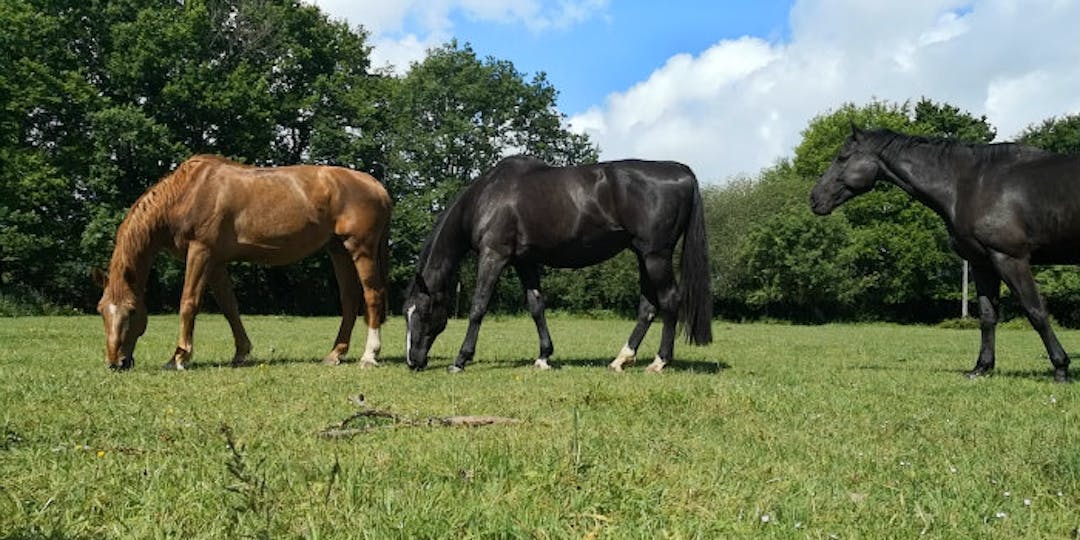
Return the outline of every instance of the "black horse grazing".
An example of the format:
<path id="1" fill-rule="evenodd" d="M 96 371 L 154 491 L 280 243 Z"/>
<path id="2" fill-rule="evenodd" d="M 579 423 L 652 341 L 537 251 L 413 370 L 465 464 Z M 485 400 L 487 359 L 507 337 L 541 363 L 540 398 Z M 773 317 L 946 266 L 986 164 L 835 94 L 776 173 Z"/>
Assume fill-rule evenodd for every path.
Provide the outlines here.
<path id="1" fill-rule="evenodd" d="M 610 368 L 619 371 L 633 356 L 658 310 L 664 324 L 659 352 L 648 370 L 659 371 L 672 360 L 676 317 L 682 322 L 690 343 L 710 344 L 712 306 L 702 203 L 696 179 L 689 167 L 675 162 L 622 161 L 575 167 L 553 167 L 537 159 L 522 156 L 503 159 L 466 188 L 439 217 L 420 255 L 417 272 L 404 305 L 407 323 L 406 363 L 414 370 L 425 369 L 431 344 L 446 327 L 448 294 L 463 256 L 471 250 L 478 254 L 479 268 L 466 337 L 450 372 L 461 371 L 473 357 L 479 328 L 499 275 L 508 264 L 514 266 L 524 288 L 528 308 L 536 324 L 541 348 L 534 366 L 546 370 L 553 347 L 544 316 L 544 300 L 540 293 L 541 265 L 576 268 L 600 263 L 629 247 L 639 259 L 641 300 L 637 325 Z M 676 285 L 672 260 L 678 238 L 684 237 L 681 267 L 681 292 Z"/>
<path id="2" fill-rule="evenodd" d="M 995 365 L 994 339 L 998 313 L 1000 283 L 1003 279 L 1020 301 L 1032 326 L 1042 338 L 1058 381 L 1067 382 L 1069 359 L 1048 323 L 1048 313 L 1032 275 L 1032 264 L 1080 264 L 1080 155 L 1060 155 L 1017 144 L 970 145 L 946 140 L 909 136 L 885 130 L 861 131 L 852 126 L 852 135 L 810 194 L 812 211 L 825 216 L 848 199 L 870 190 L 878 177 L 889 180 L 940 215 L 946 223 L 954 251 L 971 263 L 979 300 L 981 336 L 980 353 L 970 378 L 991 372 Z"/>

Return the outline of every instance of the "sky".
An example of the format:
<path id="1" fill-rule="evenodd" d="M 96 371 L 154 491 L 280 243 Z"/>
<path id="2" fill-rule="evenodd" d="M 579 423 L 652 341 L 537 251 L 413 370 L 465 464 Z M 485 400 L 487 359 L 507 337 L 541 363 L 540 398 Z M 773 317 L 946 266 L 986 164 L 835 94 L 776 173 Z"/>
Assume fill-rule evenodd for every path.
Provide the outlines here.
<path id="1" fill-rule="evenodd" d="M 671 159 L 689 164 L 703 182 L 721 183 L 740 176 L 750 176 L 792 154 L 811 118 L 849 103 L 864 104 L 876 99 L 901 102 L 927 97 L 985 117 L 998 131 L 998 141 L 1011 140 L 1026 127 L 1050 117 L 1080 113 L 1080 0 L 743 0 L 636 2 L 613 0 L 310 0 L 331 16 L 370 32 L 373 64 L 403 73 L 429 49 L 453 39 L 470 44 L 481 57 L 491 56 L 511 62 L 529 76 L 542 70 L 559 93 L 558 106 L 571 130 L 586 133 L 601 149 L 601 159 Z"/>

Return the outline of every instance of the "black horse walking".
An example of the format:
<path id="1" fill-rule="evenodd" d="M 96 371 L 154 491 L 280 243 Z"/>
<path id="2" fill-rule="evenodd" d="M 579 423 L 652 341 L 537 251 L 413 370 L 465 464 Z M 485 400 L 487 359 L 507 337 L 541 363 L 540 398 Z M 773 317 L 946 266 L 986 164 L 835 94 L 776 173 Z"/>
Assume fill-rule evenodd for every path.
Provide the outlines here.
<path id="1" fill-rule="evenodd" d="M 523 286 L 528 308 L 536 324 L 541 348 L 534 366 L 546 370 L 553 348 L 544 315 L 544 300 L 540 292 L 541 266 L 579 268 L 601 262 L 629 248 L 639 261 L 641 300 L 637 325 L 610 368 L 619 371 L 632 358 L 657 312 L 664 324 L 659 352 L 648 370 L 659 371 L 673 359 L 676 318 L 682 322 L 689 341 L 696 344 L 710 343 L 712 306 L 702 201 L 695 176 L 687 166 L 675 162 L 621 161 L 574 167 L 553 167 L 538 159 L 522 156 L 505 158 L 473 182 L 441 214 L 424 246 L 404 307 L 407 324 L 406 363 L 415 370 L 426 368 L 429 348 L 447 323 L 449 292 L 462 259 L 470 250 L 478 253 L 479 266 L 466 337 L 450 372 L 461 371 L 474 355 L 479 328 L 498 277 L 508 264 L 515 268 Z M 679 238 L 684 236 L 681 264 L 681 292 L 674 279 L 673 256 Z"/>
<path id="2" fill-rule="evenodd" d="M 943 217 L 950 234 L 950 243 L 958 254 L 971 263 L 979 300 L 981 344 L 978 360 L 968 376 L 975 377 L 990 372 L 995 366 L 994 343 L 1002 279 L 1020 300 L 1028 319 L 1043 341 L 1058 381 L 1067 382 L 1069 359 L 1048 323 L 1048 312 L 1031 273 L 1032 264 L 1080 264 L 1080 155 L 1060 155 L 1017 144 L 976 145 L 904 135 L 886 130 L 861 131 L 852 125 L 852 133 L 826 173 L 820 179 L 810 195 L 812 211 L 820 215 L 828 214 L 848 199 L 870 190 L 878 177 L 890 181 Z"/>

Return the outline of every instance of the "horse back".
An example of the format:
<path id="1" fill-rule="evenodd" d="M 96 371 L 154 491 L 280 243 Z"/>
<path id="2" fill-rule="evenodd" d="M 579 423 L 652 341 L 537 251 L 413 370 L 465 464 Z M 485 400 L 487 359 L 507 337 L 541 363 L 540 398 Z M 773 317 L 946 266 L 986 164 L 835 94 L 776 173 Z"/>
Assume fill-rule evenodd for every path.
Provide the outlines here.
<path id="1" fill-rule="evenodd" d="M 487 245 L 519 257 L 552 266 L 577 267 L 595 264 L 633 245 L 644 251 L 674 246 L 689 215 L 688 201 L 692 202 L 697 183 L 688 167 L 678 163 L 629 160 L 570 167 L 531 166 L 488 178 L 473 197 L 469 220 L 474 246 Z"/>
<path id="2" fill-rule="evenodd" d="M 200 156 L 199 162 L 188 173 L 190 177 L 187 187 L 172 212 L 178 247 L 183 251 L 186 243 L 195 241 L 216 247 L 223 259 L 239 258 L 270 264 L 284 264 L 311 253 L 321 247 L 331 235 L 383 226 L 389 218 L 389 196 L 381 185 L 367 174 L 338 167 L 303 165 L 280 167 L 249 167 L 221 159 L 205 159 Z"/>
<path id="3" fill-rule="evenodd" d="M 984 162 L 972 189 L 965 194 L 962 211 L 958 215 L 971 224 L 965 228 L 961 222 L 958 233 L 973 235 L 985 247 L 1015 256 L 1028 256 L 1035 264 L 1080 264 L 1080 155 L 1038 154 L 1019 155 L 1010 160 Z"/>

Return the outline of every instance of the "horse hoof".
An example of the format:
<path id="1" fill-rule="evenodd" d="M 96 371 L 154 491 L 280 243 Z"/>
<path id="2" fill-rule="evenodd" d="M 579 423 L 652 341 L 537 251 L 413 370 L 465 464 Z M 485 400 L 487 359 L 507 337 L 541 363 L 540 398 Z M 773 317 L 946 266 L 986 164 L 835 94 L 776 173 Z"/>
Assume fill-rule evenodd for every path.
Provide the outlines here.
<path id="1" fill-rule="evenodd" d="M 177 364 L 174 360 L 170 360 L 163 364 L 161 369 L 164 371 L 182 371 L 186 368 L 181 364 Z"/>
<path id="2" fill-rule="evenodd" d="M 447 367 L 448 374 L 449 373 L 459 373 L 464 371 L 464 368 L 456 365 L 457 364 L 453 364 Z"/>
<path id="3" fill-rule="evenodd" d="M 550 370 L 551 368 L 550 364 L 549 364 L 547 359 L 543 358 L 540 358 L 535 361 L 533 365 L 536 369 L 541 370 Z"/>
<path id="4" fill-rule="evenodd" d="M 976 368 L 972 370 L 965 373 L 965 377 L 971 380 L 977 379 L 985 376 L 989 376 L 991 372 L 991 369 Z"/>
<path id="5" fill-rule="evenodd" d="M 341 361 L 339 357 L 332 357 L 328 356 L 321 362 L 325 365 L 330 366 L 335 366 L 340 365 Z"/>
<path id="6" fill-rule="evenodd" d="M 132 369 L 134 366 L 134 357 L 129 357 L 127 358 L 122 358 L 119 364 L 109 364 L 108 367 L 111 371 L 126 371 Z"/>
<path id="7" fill-rule="evenodd" d="M 664 361 L 663 361 L 658 355 L 651 364 L 645 368 L 646 373 L 662 373 L 663 368 L 669 363 Z"/>
<path id="8" fill-rule="evenodd" d="M 1066 369 L 1055 369 L 1054 380 L 1059 383 L 1071 383 L 1072 381 L 1069 377 Z"/>
<path id="9" fill-rule="evenodd" d="M 376 360 L 372 359 L 362 359 L 359 363 L 359 369 L 372 369 L 380 367 L 380 364 Z"/>

